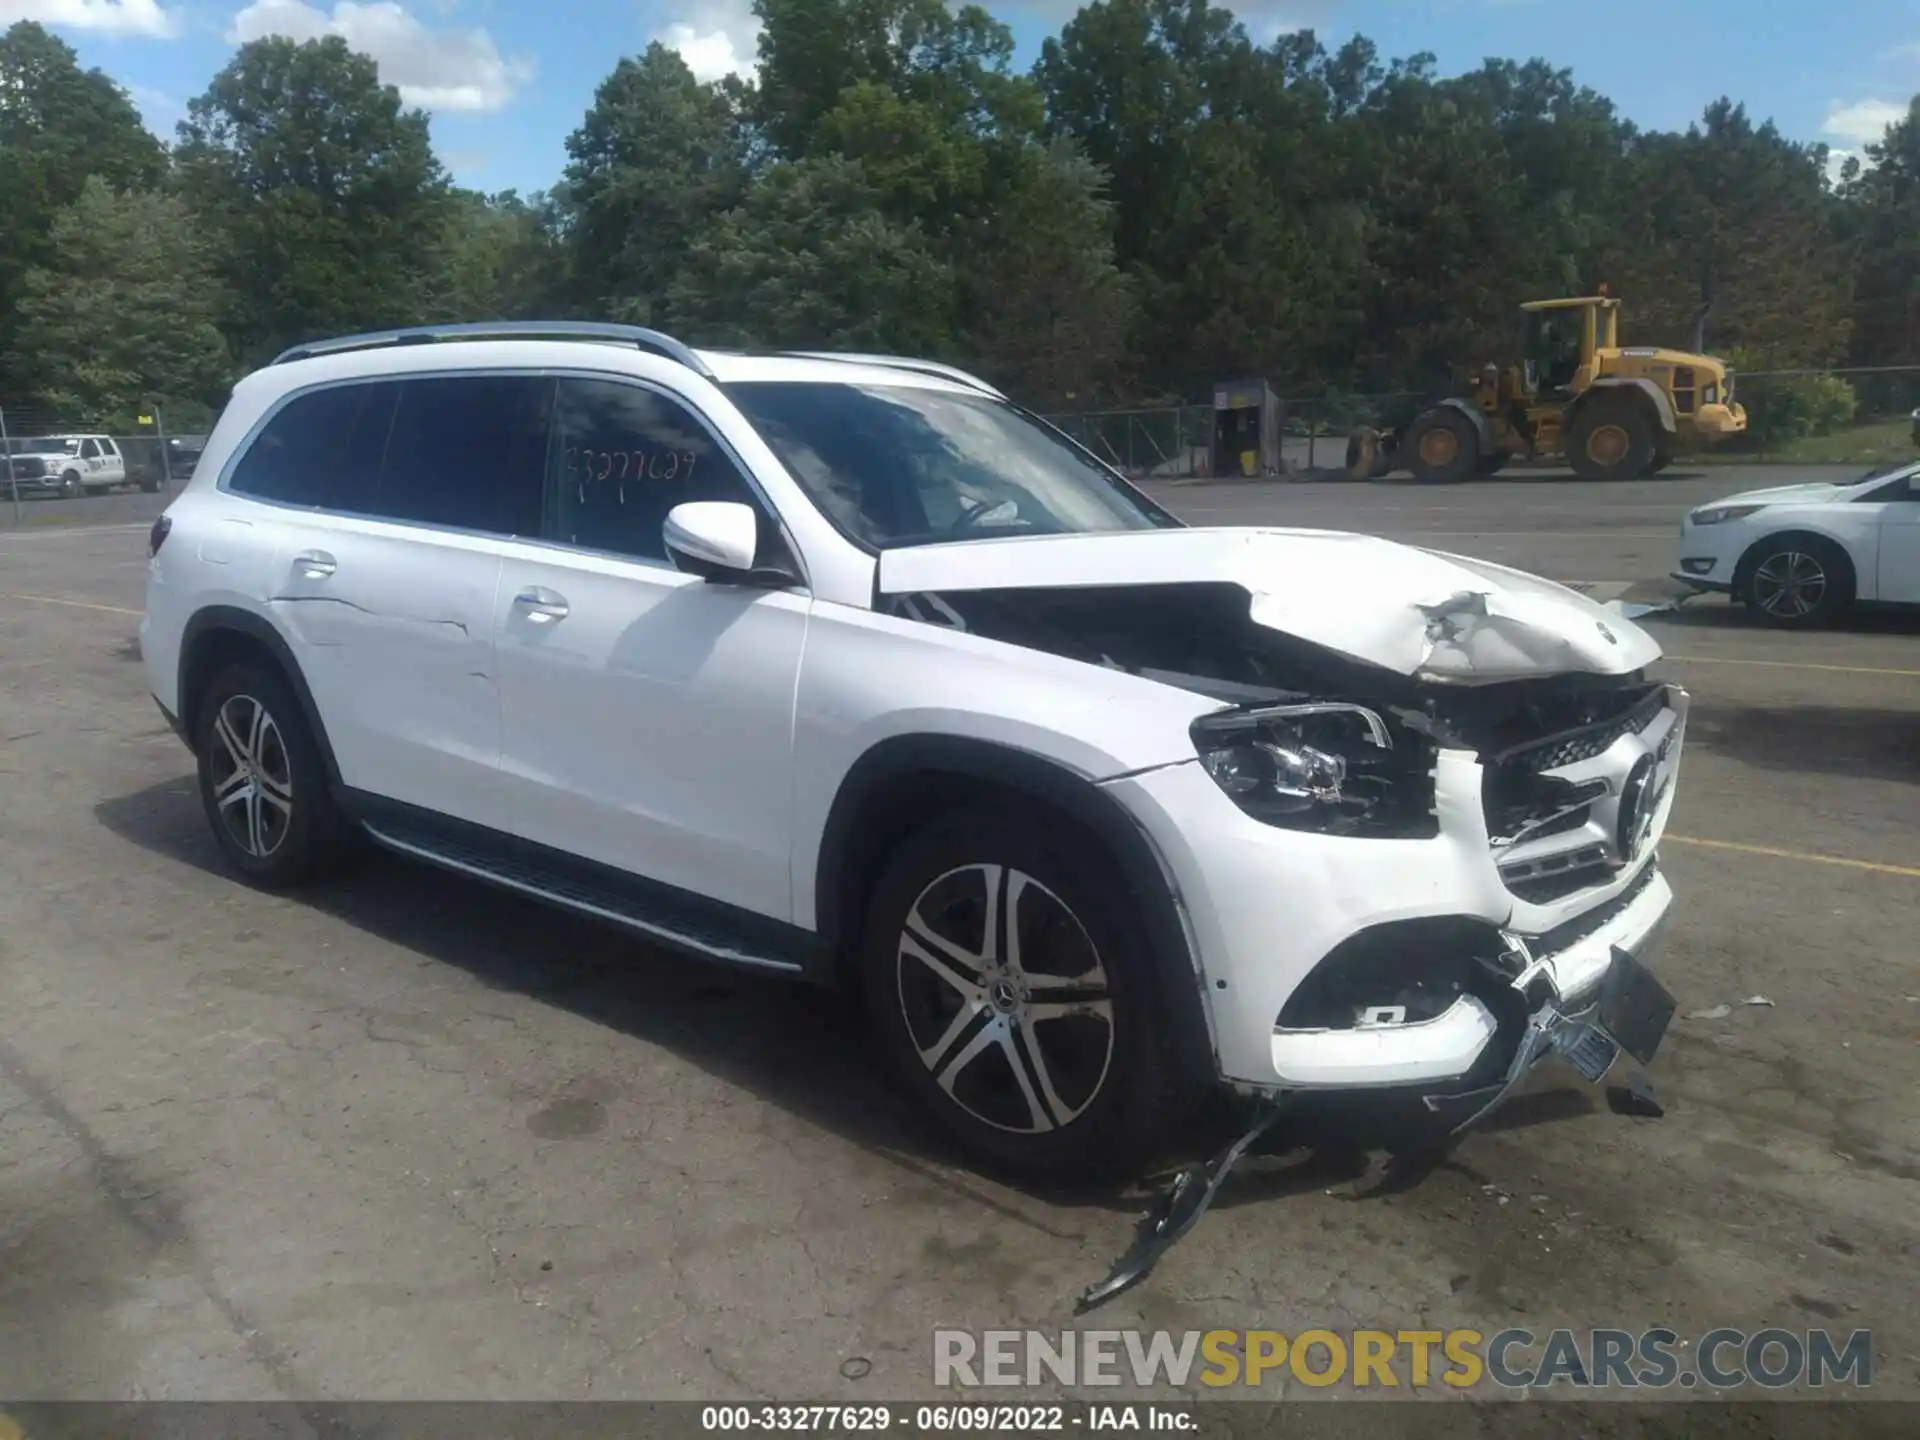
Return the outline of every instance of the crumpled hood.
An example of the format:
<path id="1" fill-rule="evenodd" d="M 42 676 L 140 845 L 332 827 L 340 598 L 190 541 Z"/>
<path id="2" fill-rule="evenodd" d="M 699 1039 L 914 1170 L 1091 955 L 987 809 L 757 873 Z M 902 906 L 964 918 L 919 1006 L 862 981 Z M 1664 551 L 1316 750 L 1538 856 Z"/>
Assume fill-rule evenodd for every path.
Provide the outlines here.
<path id="1" fill-rule="evenodd" d="M 1659 645 L 1641 628 L 1564 586 L 1506 567 L 1347 532 L 1279 529 L 1197 528 L 987 539 L 884 551 L 878 564 L 878 588 L 883 595 L 1228 582 L 1246 589 L 1253 622 L 1347 656 L 1416 678 L 1477 684 L 1562 673 L 1630 674 L 1660 658 Z"/>

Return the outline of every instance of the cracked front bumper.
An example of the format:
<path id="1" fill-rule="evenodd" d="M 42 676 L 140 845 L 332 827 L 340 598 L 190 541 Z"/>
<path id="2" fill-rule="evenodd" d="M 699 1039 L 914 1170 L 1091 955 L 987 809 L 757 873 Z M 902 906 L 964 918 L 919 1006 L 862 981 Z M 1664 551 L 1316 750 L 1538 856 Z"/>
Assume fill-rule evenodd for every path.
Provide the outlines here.
<path id="1" fill-rule="evenodd" d="M 1432 1110 L 1439 1099 L 1454 1095 L 1487 1097 L 1483 1076 L 1499 1066 L 1502 1093 L 1549 1053 L 1561 1053 L 1581 1025 L 1588 1024 L 1622 953 L 1642 966 L 1657 950 L 1672 903 L 1672 890 L 1652 857 L 1619 896 L 1571 924 L 1541 935 L 1502 934 L 1514 973 L 1497 988 L 1462 995 L 1443 1013 L 1422 1023 L 1305 1031 L 1274 1030 L 1271 1041 L 1274 1067 L 1292 1089 L 1416 1088 Z M 1526 1035 L 1537 1023 L 1553 1041 L 1547 1048 L 1522 1058 Z"/>

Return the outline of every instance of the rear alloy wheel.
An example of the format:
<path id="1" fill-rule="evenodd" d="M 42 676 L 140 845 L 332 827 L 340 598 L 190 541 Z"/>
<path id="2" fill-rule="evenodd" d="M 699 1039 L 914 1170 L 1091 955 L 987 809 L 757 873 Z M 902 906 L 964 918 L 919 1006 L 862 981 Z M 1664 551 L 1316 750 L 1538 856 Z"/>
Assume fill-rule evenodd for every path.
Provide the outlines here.
<path id="1" fill-rule="evenodd" d="M 279 674 L 263 665 L 239 664 L 221 672 L 195 709 L 202 804 L 224 856 L 244 877 L 268 889 L 286 888 L 310 878 L 338 849 L 339 822 L 327 788 L 323 762 L 293 692 Z"/>
<path id="2" fill-rule="evenodd" d="M 1768 542 L 1747 568 L 1742 596 L 1750 610 L 1766 623 L 1784 628 L 1817 626 L 1832 617 L 1848 600 L 1851 588 L 1850 571 L 1832 546 L 1809 535 Z"/>
<path id="3" fill-rule="evenodd" d="M 922 1106 L 973 1154 L 994 1168 L 1035 1179 L 1079 1181 L 1125 1173 L 1138 1165 L 1167 1132 L 1166 1118 L 1178 1099 L 1151 971 L 1125 892 L 1091 855 L 1084 837 L 1064 835 L 1042 820 L 1002 809 L 944 817 L 906 842 L 876 889 L 868 918 L 865 954 L 868 1004 L 892 1064 Z"/>

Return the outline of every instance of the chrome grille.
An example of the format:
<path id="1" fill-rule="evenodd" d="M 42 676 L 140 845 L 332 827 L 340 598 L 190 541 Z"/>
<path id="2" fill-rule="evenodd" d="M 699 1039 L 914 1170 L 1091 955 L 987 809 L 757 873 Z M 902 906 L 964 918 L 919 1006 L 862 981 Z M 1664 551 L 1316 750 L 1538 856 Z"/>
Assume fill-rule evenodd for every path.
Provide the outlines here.
<path id="1" fill-rule="evenodd" d="M 1494 758 L 1494 764 L 1519 766 L 1536 773 L 1558 769 L 1601 754 L 1624 735 L 1642 733 L 1658 716 L 1667 704 L 1665 690 L 1656 688 L 1624 713 L 1612 719 L 1514 747 Z"/>
<path id="2" fill-rule="evenodd" d="M 1518 897 L 1536 903 L 1548 903 L 1600 882 L 1643 855 L 1647 828 L 1672 783 L 1686 706 L 1683 693 L 1659 685 L 1611 717 L 1513 747 L 1483 760 L 1483 806 L 1493 855 L 1504 884 Z"/>

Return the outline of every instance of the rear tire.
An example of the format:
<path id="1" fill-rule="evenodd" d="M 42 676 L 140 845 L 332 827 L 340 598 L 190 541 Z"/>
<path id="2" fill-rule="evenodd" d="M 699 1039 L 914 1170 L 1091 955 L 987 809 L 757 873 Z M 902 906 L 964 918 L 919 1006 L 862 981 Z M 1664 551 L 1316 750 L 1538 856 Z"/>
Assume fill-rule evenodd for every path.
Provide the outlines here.
<path id="1" fill-rule="evenodd" d="M 1196 1097 L 1184 1082 L 1154 965 L 1125 884 L 1084 835 L 1022 806 L 990 806 L 938 817 L 901 846 L 869 898 L 861 959 L 867 1006 L 890 1066 L 923 1110 L 985 1167 L 1029 1181 L 1079 1183 L 1135 1176 L 1150 1164 Z"/>
<path id="2" fill-rule="evenodd" d="M 1651 473 L 1656 453 L 1652 421 L 1642 405 L 1603 398 L 1586 403 L 1577 415 L 1570 434 L 1567 449 L 1571 466 L 1579 478 L 1590 481 L 1621 481 L 1643 478 Z"/>
<path id="3" fill-rule="evenodd" d="M 1473 477 L 1482 461 L 1479 429 L 1470 418 L 1453 406 L 1440 406 L 1419 416 L 1409 431 L 1404 448 L 1404 458 L 1415 479 L 1424 483 L 1458 483 Z"/>
<path id="4" fill-rule="evenodd" d="M 1760 542 L 1741 560 L 1737 590 L 1749 611 L 1763 623 L 1780 628 L 1815 628 L 1829 621 L 1851 601 L 1855 582 L 1851 565 L 1841 548 L 1816 535 L 1777 536 Z"/>
<path id="5" fill-rule="evenodd" d="M 227 863 L 250 883 L 270 891 L 291 888 L 314 878 L 338 855 L 343 824 L 331 797 L 324 761 L 291 687 L 277 670 L 260 663 L 239 663 L 220 671 L 194 707 L 199 786 L 205 812 Z"/>

